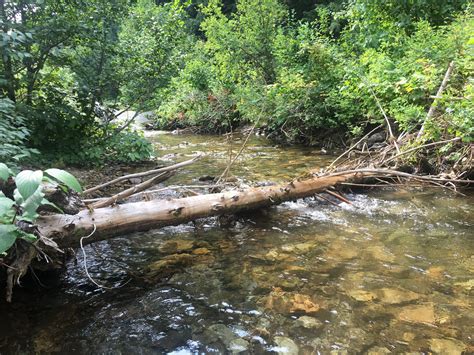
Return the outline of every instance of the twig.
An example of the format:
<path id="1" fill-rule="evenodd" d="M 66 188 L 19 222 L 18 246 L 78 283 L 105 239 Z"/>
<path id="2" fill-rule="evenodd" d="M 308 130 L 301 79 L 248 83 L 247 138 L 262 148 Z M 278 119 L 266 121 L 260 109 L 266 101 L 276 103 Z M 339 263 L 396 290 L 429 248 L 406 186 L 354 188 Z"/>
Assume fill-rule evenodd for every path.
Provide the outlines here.
<path id="1" fill-rule="evenodd" d="M 134 194 L 142 191 L 148 188 L 153 185 L 168 179 L 174 174 L 171 172 L 165 172 L 132 187 L 110 197 L 100 201 L 91 204 L 90 207 L 93 208 L 100 208 L 109 206 L 114 204 Z"/>
<path id="2" fill-rule="evenodd" d="M 241 154 L 245 148 L 248 141 L 251 135 L 254 131 L 260 119 L 260 115 L 257 120 L 248 134 L 239 151 L 229 163 L 217 181 L 218 185 L 226 175 L 232 166 Z"/>
<path id="3" fill-rule="evenodd" d="M 174 190 L 190 188 L 214 188 L 224 186 L 223 184 L 218 184 L 214 185 L 195 185 L 173 186 L 169 186 L 164 188 L 158 189 L 139 192 L 131 195 L 126 198 L 129 199 L 127 198 L 137 197 L 143 195 L 151 194 L 169 190 Z M 99 198 L 81 200 L 86 204 L 89 204 L 107 199 L 109 198 L 107 197 L 103 198 Z"/>
<path id="4" fill-rule="evenodd" d="M 425 176 L 419 176 L 394 170 L 388 169 L 379 169 L 361 168 L 363 169 L 346 170 L 338 172 L 326 174 L 319 177 L 330 177 L 344 175 L 348 174 L 367 173 L 372 173 L 375 175 L 380 174 L 385 175 L 400 176 L 408 178 L 432 182 L 432 181 L 443 182 L 448 183 L 446 182 L 463 183 L 470 184 L 474 183 L 474 180 L 464 179 L 466 180 L 458 179 L 447 179 Z"/>
<path id="5" fill-rule="evenodd" d="M 175 170 L 182 167 L 189 165 L 201 158 L 201 155 L 189 160 L 169 166 L 161 168 L 138 173 L 131 174 L 123 176 L 117 178 L 107 182 L 85 190 L 82 195 L 85 195 L 111 185 L 128 179 L 148 176 L 164 172 Z"/>
<path id="6" fill-rule="evenodd" d="M 347 150 L 342 154 L 335 159 L 329 166 L 327 169 L 329 170 L 333 165 L 343 157 L 349 153 L 355 148 L 365 139 L 382 126 L 380 125 L 379 125 L 361 138 L 361 139 L 354 144 Z"/>
<path id="7" fill-rule="evenodd" d="M 341 207 L 338 204 L 319 194 L 316 194 L 317 197 L 322 199 L 327 202 L 337 207 Z"/>
<path id="8" fill-rule="evenodd" d="M 401 156 L 417 150 L 437 145 L 453 142 L 461 140 L 460 136 L 449 140 L 440 141 L 422 145 L 409 149 L 398 154 L 390 158 L 386 161 L 384 163 L 386 164 L 396 159 Z"/>
<path id="9" fill-rule="evenodd" d="M 340 195 L 334 192 L 327 189 L 324 191 L 329 194 L 347 204 L 352 205 L 352 202 Z"/>
<path id="10" fill-rule="evenodd" d="M 375 93 L 369 85 L 368 87 L 371 93 L 376 101 L 377 105 L 381 112 L 385 120 L 387 125 L 390 138 L 390 141 L 393 142 L 398 153 L 400 153 L 399 147 L 398 146 L 397 141 L 392 131 L 391 127 L 390 122 L 380 102 L 375 94 Z"/>
<path id="11" fill-rule="evenodd" d="M 437 100 L 439 100 L 437 98 L 442 96 L 442 94 L 446 87 L 454 67 L 454 61 L 451 61 L 448 66 L 448 68 L 446 72 L 442 82 L 435 96 L 437 97 L 432 103 L 430 107 L 426 117 L 422 124 L 421 128 L 417 135 L 416 139 L 420 139 L 424 132 L 426 124 L 431 118 L 434 114 L 436 109 Z"/>

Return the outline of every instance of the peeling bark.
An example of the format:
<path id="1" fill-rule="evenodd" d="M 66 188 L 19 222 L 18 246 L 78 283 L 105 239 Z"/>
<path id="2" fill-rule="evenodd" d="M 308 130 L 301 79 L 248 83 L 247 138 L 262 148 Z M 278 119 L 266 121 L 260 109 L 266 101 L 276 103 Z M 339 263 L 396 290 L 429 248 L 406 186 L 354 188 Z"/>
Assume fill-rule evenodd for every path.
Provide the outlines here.
<path id="1" fill-rule="evenodd" d="M 83 210 L 79 213 L 71 216 L 63 215 L 42 216 L 37 222 L 40 233 L 44 236 L 52 239 L 58 244 L 60 248 L 77 247 L 81 238 L 94 232 L 92 236 L 83 241 L 87 244 L 132 232 L 148 230 L 165 226 L 181 224 L 199 218 L 239 212 L 265 207 L 300 198 L 307 197 L 343 182 L 357 181 L 364 177 L 373 176 L 370 172 L 360 174 L 352 172 L 335 176 L 322 176 L 300 181 L 295 180 L 287 184 L 254 188 L 241 191 L 232 191 L 167 200 L 159 200 L 131 203 L 92 210 Z"/>

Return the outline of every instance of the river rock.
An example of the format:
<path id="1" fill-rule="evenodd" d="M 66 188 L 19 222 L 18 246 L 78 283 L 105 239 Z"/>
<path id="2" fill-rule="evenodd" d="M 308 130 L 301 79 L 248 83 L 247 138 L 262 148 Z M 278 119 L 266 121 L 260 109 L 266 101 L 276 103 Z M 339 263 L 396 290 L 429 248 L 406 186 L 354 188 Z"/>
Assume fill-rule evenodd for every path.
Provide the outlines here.
<path id="1" fill-rule="evenodd" d="M 233 331 L 223 324 L 213 324 L 204 332 L 209 341 L 214 342 L 218 340 L 223 343 L 228 350 L 233 354 L 237 354 L 248 350 L 249 342 L 244 339 L 238 337 Z"/>
<path id="2" fill-rule="evenodd" d="M 348 291 L 349 296 L 350 296 L 356 300 L 362 302 L 368 302 L 376 299 L 377 297 L 377 295 L 375 293 L 367 291 L 361 290 L 350 290 L 351 291 Z"/>
<path id="3" fill-rule="evenodd" d="M 266 309 L 269 309 L 279 313 L 288 314 L 298 313 L 311 314 L 318 312 L 320 308 L 318 304 L 312 301 L 311 297 L 307 295 L 289 292 L 284 292 L 279 288 L 275 288 L 266 299 L 265 306 Z"/>
<path id="4" fill-rule="evenodd" d="M 289 337 L 275 336 L 274 341 L 276 345 L 277 346 L 271 349 L 278 354 L 293 355 L 298 355 L 299 353 L 299 349 L 298 347 L 292 339 L 288 338 Z"/>
<path id="5" fill-rule="evenodd" d="M 474 287 L 474 279 L 470 279 L 470 280 L 463 282 L 459 282 L 455 283 L 455 287 L 456 286 L 463 289 L 467 291 L 471 291 Z"/>
<path id="6" fill-rule="evenodd" d="M 174 255 L 169 255 L 147 266 L 145 270 L 146 278 L 159 278 L 171 275 L 179 268 L 190 265 L 192 263 L 193 257 L 188 254 L 172 254 Z"/>
<path id="7" fill-rule="evenodd" d="M 313 249 L 317 246 L 316 243 L 312 242 L 306 242 L 304 243 L 290 244 L 282 246 L 282 251 L 290 253 L 306 253 Z"/>
<path id="8" fill-rule="evenodd" d="M 386 263 L 390 263 L 394 261 L 396 257 L 383 246 L 381 245 L 375 245 L 367 248 L 367 250 L 373 257 L 375 259 L 382 262 Z"/>
<path id="9" fill-rule="evenodd" d="M 384 347 L 372 347 L 374 348 L 370 348 L 367 352 L 367 355 L 377 355 L 390 354 L 391 352 L 390 350 Z"/>
<path id="10" fill-rule="evenodd" d="M 282 251 L 276 248 L 273 248 L 266 253 L 264 254 L 257 254 L 251 255 L 252 258 L 265 261 L 272 261 L 270 262 L 279 261 L 295 261 L 296 259 L 295 257 L 288 253 Z"/>
<path id="11" fill-rule="evenodd" d="M 182 253 L 193 249 L 194 245 L 194 241 L 190 240 L 172 239 L 174 240 L 168 240 L 161 244 L 158 248 L 161 254 L 162 253 L 167 254 L 171 254 Z"/>
<path id="12" fill-rule="evenodd" d="M 420 295 L 414 292 L 400 289 L 383 288 L 377 291 L 378 298 L 380 299 L 382 303 L 389 304 L 397 304 L 409 302 L 420 299 Z"/>
<path id="13" fill-rule="evenodd" d="M 340 241 L 335 241 L 335 242 L 331 244 L 331 245 L 325 254 L 325 257 L 331 260 L 335 260 L 336 262 L 342 260 L 348 260 L 352 259 L 358 255 L 358 251 L 353 248 L 348 247 L 347 245 Z"/>
<path id="14" fill-rule="evenodd" d="M 445 271 L 443 267 L 439 266 L 432 266 L 426 270 L 426 273 L 429 278 L 436 280 L 442 279 Z"/>
<path id="15" fill-rule="evenodd" d="M 209 249 L 205 248 L 198 248 L 194 250 L 193 249 L 192 254 L 197 255 L 207 255 L 211 253 Z"/>
<path id="16" fill-rule="evenodd" d="M 434 303 L 426 303 L 426 304 L 403 307 L 399 314 L 397 316 L 398 320 L 415 323 L 435 324 L 436 321 L 434 309 Z"/>
<path id="17" fill-rule="evenodd" d="M 300 327 L 302 327 L 308 329 L 315 329 L 319 328 L 323 326 L 323 323 L 319 320 L 313 317 L 305 316 L 301 316 L 296 320 L 295 324 Z"/>
<path id="18" fill-rule="evenodd" d="M 467 348 L 465 344 L 455 339 L 431 339 L 430 342 L 430 348 L 434 353 L 441 354 L 448 354 L 453 355 L 462 354 Z"/>
<path id="19" fill-rule="evenodd" d="M 228 347 L 228 350 L 233 354 L 237 354 L 248 351 L 249 346 L 249 342 L 244 339 L 240 338 L 238 338 L 231 341 Z"/>

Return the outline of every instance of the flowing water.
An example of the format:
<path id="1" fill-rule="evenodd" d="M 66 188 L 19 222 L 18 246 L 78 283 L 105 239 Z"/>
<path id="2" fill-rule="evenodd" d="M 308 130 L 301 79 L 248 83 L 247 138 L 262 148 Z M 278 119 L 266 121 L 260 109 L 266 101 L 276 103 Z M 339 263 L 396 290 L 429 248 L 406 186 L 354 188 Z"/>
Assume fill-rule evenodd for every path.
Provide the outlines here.
<path id="1" fill-rule="evenodd" d="M 47 290 L 17 290 L 13 305 L 0 304 L 0 353 L 171 353 L 175 354 L 222 353 L 351 354 L 356 353 L 472 353 L 474 328 L 473 294 L 474 246 L 473 196 L 464 197 L 439 190 L 376 190 L 345 194 L 352 205 L 335 200 L 331 203 L 314 198 L 291 202 L 230 219 L 225 227 L 220 226 L 217 218 L 125 236 L 86 247 L 90 274 L 98 282 L 114 289 L 99 289 L 85 277 L 80 253 L 78 264 L 71 261 L 59 284 Z M 325 166 L 332 158 L 310 148 L 274 146 L 266 140 L 254 137 L 230 173 L 243 184 L 286 180 L 304 173 L 307 169 Z M 205 175 L 218 176 L 229 160 L 229 144 L 225 137 L 154 135 L 149 138 L 154 142 L 160 159 L 168 163 L 186 160 L 203 152 L 207 156 L 197 163 L 184 169 L 167 184 L 206 184 L 197 179 Z M 235 155 L 243 138 L 234 138 L 232 150 Z"/>

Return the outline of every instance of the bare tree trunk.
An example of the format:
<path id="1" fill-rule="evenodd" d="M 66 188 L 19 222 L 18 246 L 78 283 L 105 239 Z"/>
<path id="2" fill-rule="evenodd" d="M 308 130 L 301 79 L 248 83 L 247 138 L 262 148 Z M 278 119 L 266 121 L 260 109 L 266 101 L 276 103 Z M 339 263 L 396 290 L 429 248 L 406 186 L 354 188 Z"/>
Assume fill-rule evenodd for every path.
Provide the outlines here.
<path id="1" fill-rule="evenodd" d="M 67 247 L 77 247 L 81 238 L 91 234 L 84 243 L 91 243 L 132 232 L 139 231 L 144 231 L 154 228 L 184 223 L 199 218 L 250 210 L 277 204 L 287 201 L 310 196 L 340 183 L 359 180 L 364 177 L 372 176 L 373 173 L 351 173 L 318 177 L 300 181 L 296 180 L 284 185 L 251 188 L 243 191 L 233 191 L 168 200 L 157 200 L 120 205 L 92 210 L 84 210 L 76 215 L 54 215 L 41 217 L 37 222 L 41 234 L 46 237 L 51 238 L 62 248 Z"/>

